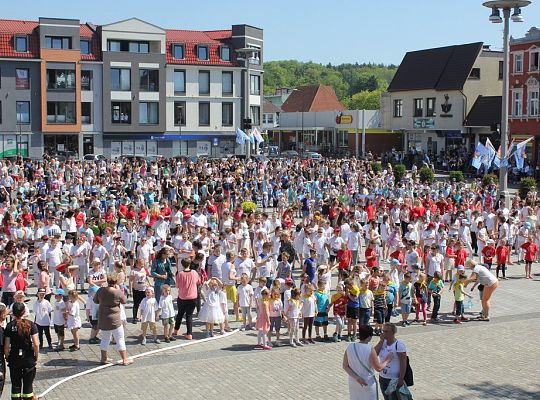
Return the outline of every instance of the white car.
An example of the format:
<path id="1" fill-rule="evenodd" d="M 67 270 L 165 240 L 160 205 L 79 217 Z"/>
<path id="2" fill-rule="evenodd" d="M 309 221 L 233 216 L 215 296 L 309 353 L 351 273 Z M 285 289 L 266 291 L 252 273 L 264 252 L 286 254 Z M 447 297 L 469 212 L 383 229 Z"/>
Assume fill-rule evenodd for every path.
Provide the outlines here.
<path id="1" fill-rule="evenodd" d="M 87 154 L 82 158 L 86 161 L 93 161 L 104 160 L 107 158 L 103 155 L 89 154 Z"/>

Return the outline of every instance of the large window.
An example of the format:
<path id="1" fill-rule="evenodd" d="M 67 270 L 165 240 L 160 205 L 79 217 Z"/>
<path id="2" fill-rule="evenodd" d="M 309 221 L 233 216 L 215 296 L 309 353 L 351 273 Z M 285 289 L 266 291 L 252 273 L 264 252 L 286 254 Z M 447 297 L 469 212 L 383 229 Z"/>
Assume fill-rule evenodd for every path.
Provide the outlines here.
<path id="1" fill-rule="evenodd" d="M 228 71 L 226 72 L 222 72 L 222 95 L 225 96 L 232 96 L 233 94 L 233 72 Z"/>
<path id="2" fill-rule="evenodd" d="M 122 52 L 143 53 L 149 53 L 149 42 L 141 41 L 112 40 L 108 40 L 108 51 L 115 52 Z"/>
<path id="3" fill-rule="evenodd" d="M 88 70 L 81 70 L 81 90 L 85 91 L 89 91 L 92 90 L 92 85 L 93 75 L 92 71 Z"/>
<path id="4" fill-rule="evenodd" d="M 224 46 L 220 48 L 220 56 L 223 61 L 230 61 L 231 59 L 231 51 L 230 47 Z"/>
<path id="5" fill-rule="evenodd" d="M 82 39 L 80 41 L 80 50 L 81 54 L 87 55 L 90 54 L 90 40 Z"/>
<path id="6" fill-rule="evenodd" d="M 250 94 L 255 95 L 260 95 L 260 76 L 258 75 L 251 75 L 250 78 Z"/>
<path id="7" fill-rule="evenodd" d="M 222 126 L 232 126 L 233 124 L 233 103 L 222 103 Z"/>
<path id="8" fill-rule="evenodd" d="M 538 51 L 534 51 L 530 52 L 530 71 L 538 71 L 539 69 L 539 58 L 540 52 Z"/>
<path id="9" fill-rule="evenodd" d="M 535 90 L 529 90 L 529 108 L 528 110 L 529 116 L 538 116 L 539 114 L 539 103 L 538 105 L 539 99 L 539 94 L 538 89 L 533 89 Z"/>
<path id="10" fill-rule="evenodd" d="M 112 123 L 117 124 L 131 124 L 131 102 L 111 102 L 112 119 Z"/>
<path id="11" fill-rule="evenodd" d="M 158 102 L 139 102 L 139 124 L 159 124 L 158 107 Z"/>
<path id="12" fill-rule="evenodd" d="M 254 126 L 259 126 L 260 124 L 260 107 L 258 106 L 250 106 L 250 110 L 252 122 L 253 127 Z"/>
<path id="13" fill-rule="evenodd" d="M 16 89 L 19 90 L 25 90 L 30 88 L 30 86 L 29 69 L 23 69 L 17 68 L 16 71 Z"/>
<path id="14" fill-rule="evenodd" d="M 140 83 L 140 91 L 151 92 L 155 92 L 159 91 L 159 70 L 155 69 L 139 69 Z"/>
<path id="15" fill-rule="evenodd" d="M 28 52 L 28 37 L 26 36 L 16 36 L 14 39 L 14 43 L 15 51 L 18 52 Z"/>
<path id="16" fill-rule="evenodd" d="M 515 116 L 521 116 L 522 114 L 522 91 L 520 90 L 513 90 L 512 95 L 512 101 L 513 105 L 512 106 L 512 115 Z"/>
<path id="17" fill-rule="evenodd" d="M 177 94 L 184 94 L 186 90 L 185 80 L 186 76 L 186 71 L 182 70 L 174 70 L 174 93 Z"/>
<path id="18" fill-rule="evenodd" d="M 414 99 L 414 117 L 422 117 L 423 115 L 423 99 Z"/>
<path id="19" fill-rule="evenodd" d="M 267 113 L 263 114 L 263 123 L 266 124 L 273 124 L 274 122 L 274 114 L 272 113 Z"/>
<path id="20" fill-rule="evenodd" d="M 111 68 L 110 89 L 120 91 L 131 91 L 131 70 L 129 69 Z"/>
<path id="21" fill-rule="evenodd" d="M 435 104 L 436 99 L 434 98 L 427 98 L 426 101 L 427 105 L 426 110 L 426 115 L 427 117 L 431 117 L 435 116 Z"/>
<path id="22" fill-rule="evenodd" d="M 92 120 L 91 115 L 92 103 L 90 102 L 82 102 L 81 105 L 81 123 L 84 124 L 91 124 Z"/>
<path id="23" fill-rule="evenodd" d="M 340 131 L 342 130 L 338 131 L 338 146 L 341 147 L 348 147 L 348 143 L 349 135 L 348 131 Z"/>
<path id="24" fill-rule="evenodd" d="M 172 46 L 172 50 L 173 58 L 176 59 L 184 59 L 184 45 L 180 44 L 173 44 Z"/>
<path id="25" fill-rule="evenodd" d="M 516 73 L 522 73 L 523 71 L 523 54 L 521 53 L 517 54 L 514 54 L 513 58 L 514 58 L 513 72 Z"/>
<path id="26" fill-rule="evenodd" d="M 208 60 L 209 58 L 209 50 L 208 46 L 203 45 L 199 45 L 198 47 L 197 45 L 197 56 L 199 60 Z"/>
<path id="27" fill-rule="evenodd" d="M 210 124 L 210 103 L 206 102 L 200 102 L 199 105 L 199 126 L 209 126 Z"/>
<path id="28" fill-rule="evenodd" d="M 75 70 L 47 69 L 46 73 L 47 75 L 47 90 L 75 90 L 76 83 L 75 82 Z"/>
<path id="29" fill-rule="evenodd" d="M 46 36 L 45 41 L 45 47 L 51 49 L 72 49 L 71 44 L 72 42 L 71 37 L 49 36 Z"/>
<path id="30" fill-rule="evenodd" d="M 210 71 L 199 71 L 199 95 L 209 95 L 210 93 Z"/>
<path id="31" fill-rule="evenodd" d="M 403 115 L 403 100 L 401 99 L 396 99 L 395 101 L 394 99 L 393 116 L 396 117 L 402 117 Z"/>
<path id="32" fill-rule="evenodd" d="M 501 80 L 503 79 L 504 73 L 504 63 L 503 61 L 499 61 L 498 66 L 498 79 Z"/>
<path id="33" fill-rule="evenodd" d="M 76 123 L 75 106 L 75 102 L 47 102 L 47 123 L 66 124 L 72 124 Z"/>
<path id="34" fill-rule="evenodd" d="M 185 111 L 186 107 L 186 102 L 184 101 L 180 101 L 178 102 L 174 102 L 174 125 L 177 126 L 184 126 L 186 123 L 186 115 Z"/>
<path id="35" fill-rule="evenodd" d="M 17 101 L 16 104 L 16 119 L 17 123 L 22 124 L 26 124 L 30 123 L 30 102 L 26 101 Z"/>

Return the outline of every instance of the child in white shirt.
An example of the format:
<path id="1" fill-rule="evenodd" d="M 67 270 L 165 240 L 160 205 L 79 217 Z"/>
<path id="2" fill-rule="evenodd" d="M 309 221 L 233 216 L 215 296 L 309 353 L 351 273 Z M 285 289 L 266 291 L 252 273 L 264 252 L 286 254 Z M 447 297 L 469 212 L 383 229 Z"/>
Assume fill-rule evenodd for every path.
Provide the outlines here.
<path id="1" fill-rule="evenodd" d="M 173 303 L 173 299 L 171 295 L 171 290 L 169 284 L 164 284 L 162 287 L 162 295 L 161 295 L 158 307 L 159 308 L 160 316 L 163 326 L 164 335 L 164 339 L 166 343 L 176 340 L 172 333 L 175 322 L 174 316 L 175 316 L 174 308 Z"/>
<path id="2" fill-rule="evenodd" d="M 65 316 L 66 305 L 63 299 L 65 293 L 63 289 L 56 289 L 54 296 L 55 300 L 53 304 L 53 322 L 55 333 L 57 334 L 58 340 L 57 350 L 59 351 L 64 350 L 65 328 L 66 319 Z"/>
<path id="3" fill-rule="evenodd" d="M 37 294 L 38 298 L 36 302 L 34 303 L 32 311 L 35 313 L 35 322 L 38 328 L 39 340 L 39 348 L 42 349 L 43 347 L 43 335 L 44 333 L 48 343 L 49 350 L 53 349 L 51 336 L 50 331 L 51 312 L 53 311 L 52 306 L 49 301 L 45 299 L 45 294 L 46 292 L 44 288 L 39 288 Z"/>
<path id="4" fill-rule="evenodd" d="M 151 330 L 154 337 L 154 342 L 159 345 L 160 341 L 157 337 L 156 318 L 158 311 L 158 304 L 154 296 L 154 290 L 151 286 L 146 289 L 146 297 L 142 300 L 138 310 L 138 319 L 142 322 L 141 326 L 142 332 L 142 339 L 141 344 L 146 346 L 146 333 L 149 326 Z"/>
<path id="5" fill-rule="evenodd" d="M 237 289 L 239 306 L 241 311 L 243 320 L 243 324 L 240 330 L 250 330 L 253 324 L 251 312 L 251 305 L 253 301 L 254 295 L 254 291 L 252 286 L 248 283 L 249 279 L 248 274 L 244 273 L 241 276 L 240 284 Z"/>

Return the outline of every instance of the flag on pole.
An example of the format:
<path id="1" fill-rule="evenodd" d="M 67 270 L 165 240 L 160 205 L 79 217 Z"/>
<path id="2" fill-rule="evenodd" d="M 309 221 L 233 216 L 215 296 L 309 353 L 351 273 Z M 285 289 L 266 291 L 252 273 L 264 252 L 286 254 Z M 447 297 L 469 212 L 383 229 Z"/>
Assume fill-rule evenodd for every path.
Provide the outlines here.
<path id="1" fill-rule="evenodd" d="M 257 127 L 256 126 L 253 130 L 253 134 L 254 140 L 255 140 L 257 144 L 264 142 L 264 140 L 261 134 L 261 133 Z"/>
<path id="2" fill-rule="evenodd" d="M 487 137 L 485 146 L 487 154 L 487 162 L 485 165 L 487 170 L 488 169 L 489 169 L 496 155 L 496 151 L 493 145 L 489 139 Z"/>
<path id="3" fill-rule="evenodd" d="M 236 143 L 240 145 L 244 145 L 247 137 L 245 133 L 239 128 L 237 128 L 236 133 Z"/>
<path id="4" fill-rule="evenodd" d="M 486 151 L 485 147 L 482 143 L 478 143 L 478 144 L 475 150 L 471 164 L 472 166 L 478 170 L 481 166 L 483 162 L 482 163 L 482 158 Z"/>
<path id="5" fill-rule="evenodd" d="M 516 150 L 514 154 L 516 163 L 516 167 L 520 170 L 524 168 L 524 162 L 526 158 L 526 153 L 525 149 L 528 142 L 529 142 L 534 138 L 531 136 L 526 140 L 521 142 L 516 145 Z"/>
<path id="6" fill-rule="evenodd" d="M 502 150 L 501 146 L 500 146 L 495 156 L 493 161 L 497 168 L 500 168 L 501 166 L 502 154 Z"/>

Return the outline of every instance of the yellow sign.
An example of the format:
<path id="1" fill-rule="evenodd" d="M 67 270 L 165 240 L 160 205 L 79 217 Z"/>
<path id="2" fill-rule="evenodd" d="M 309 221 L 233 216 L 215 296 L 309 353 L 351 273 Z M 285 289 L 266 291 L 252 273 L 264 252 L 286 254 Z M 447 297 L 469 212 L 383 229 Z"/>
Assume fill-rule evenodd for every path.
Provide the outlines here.
<path id="1" fill-rule="evenodd" d="M 352 124 L 353 120 L 353 119 L 352 115 L 341 115 L 336 118 L 338 124 Z"/>

